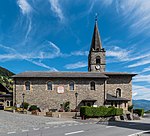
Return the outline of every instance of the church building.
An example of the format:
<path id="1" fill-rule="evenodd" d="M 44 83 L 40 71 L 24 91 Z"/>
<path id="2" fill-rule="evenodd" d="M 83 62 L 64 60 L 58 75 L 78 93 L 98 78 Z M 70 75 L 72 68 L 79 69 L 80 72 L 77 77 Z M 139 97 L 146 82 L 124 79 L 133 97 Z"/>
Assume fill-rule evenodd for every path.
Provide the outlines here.
<path id="1" fill-rule="evenodd" d="M 122 108 L 127 111 L 128 105 L 132 105 L 132 77 L 136 75 L 136 74 L 117 72 L 105 72 L 106 64 L 105 56 L 106 52 L 102 45 L 100 37 L 97 20 L 96 19 L 95 23 L 93 35 L 91 43 L 91 47 L 89 52 L 88 61 L 88 72 L 48 72 L 50 71 L 40 72 L 36 71 L 30 72 L 24 72 L 13 76 L 14 82 L 14 86 L 13 95 L 14 105 L 21 104 L 23 100 L 22 94 L 24 94 L 24 101 L 29 103 L 29 104 L 33 105 L 33 104 L 38 106 L 42 109 L 55 109 L 59 110 L 62 103 L 69 101 L 70 103 L 70 108 L 73 109 L 78 108 L 83 105 L 88 106 L 111 106 Z"/>

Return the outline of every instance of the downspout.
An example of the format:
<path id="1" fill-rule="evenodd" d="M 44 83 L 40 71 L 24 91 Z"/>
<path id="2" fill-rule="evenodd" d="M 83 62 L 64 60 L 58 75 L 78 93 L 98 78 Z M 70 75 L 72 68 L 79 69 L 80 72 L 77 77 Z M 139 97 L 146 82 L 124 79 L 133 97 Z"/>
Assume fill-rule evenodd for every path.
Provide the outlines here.
<path id="1" fill-rule="evenodd" d="M 14 89 L 13 94 L 14 97 L 13 98 L 14 106 L 16 106 L 16 79 L 14 77 L 14 88 L 13 91 Z"/>
<path id="2" fill-rule="evenodd" d="M 106 87 L 107 79 L 105 79 L 104 82 L 104 106 L 106 103 Z"/>

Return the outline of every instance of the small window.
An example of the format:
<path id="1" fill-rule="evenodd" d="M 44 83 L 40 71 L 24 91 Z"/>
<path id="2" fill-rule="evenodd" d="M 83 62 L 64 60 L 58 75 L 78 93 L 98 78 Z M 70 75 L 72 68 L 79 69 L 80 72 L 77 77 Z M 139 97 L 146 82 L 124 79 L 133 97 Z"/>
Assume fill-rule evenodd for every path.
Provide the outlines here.
<path id="1" fill-rule="evenodd" d="M 47 82 L 47 90 L 52 90 L 52 82 Z"/>
<path id="2" fill-rule="evenodd" d="M 31 82 L 27 81 L 25 83 L 25 88 L 26 90 L 30 90 L 30 83 Z"/>
<path id="3" fill-rule="evenodd" d="M 70 82 L 69 85 L 70 90 L 74 90 L 74 82 Z"/>
<path id="4" fill-rule="evenodd" d="M 97 56 L 96 59 L 96 64 L 100 64 L 100 56 Z"/>
<path id="5" fill-rule="evenodd" d="M 10 105 L 9 101 L 7 101 L 7 107 L 11 106 Z"/>
<path id="6" fill-rule="evenodd" d="M 126 109 L 126 103 L 125 101 L 124 106 Z"/>
<path id="7" fill-rule="evenodd" d="M 116 91 L 116 97 L 121 97 L 121 89 L 119 87 Z"/>
<path id="8" fill-rule="evenodd" d="M 91 90 L 95 90 L 95 82 L 92 81 L 90 84 L 90 88 Z"/>

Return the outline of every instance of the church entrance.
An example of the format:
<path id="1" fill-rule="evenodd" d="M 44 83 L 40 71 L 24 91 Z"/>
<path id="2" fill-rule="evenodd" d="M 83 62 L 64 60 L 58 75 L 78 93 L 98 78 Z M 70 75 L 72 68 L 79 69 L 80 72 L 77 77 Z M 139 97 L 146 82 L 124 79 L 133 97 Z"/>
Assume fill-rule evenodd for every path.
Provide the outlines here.
<path id="1" fill-rule="evenodd" d="M 94 103 L 98 100 L 90 99 L 92 98 L 87 98 L 83 100 L 82 101 L 83 105 L 85 106 L 89 106 L 90 107 L 94 105 Z"/>
<path id="2" fill-rule="evenodd" d="M 92 102 L 86 102 L 85 101 L 84 106 L 88 106 L 90 107 L 95 104 Z"/>

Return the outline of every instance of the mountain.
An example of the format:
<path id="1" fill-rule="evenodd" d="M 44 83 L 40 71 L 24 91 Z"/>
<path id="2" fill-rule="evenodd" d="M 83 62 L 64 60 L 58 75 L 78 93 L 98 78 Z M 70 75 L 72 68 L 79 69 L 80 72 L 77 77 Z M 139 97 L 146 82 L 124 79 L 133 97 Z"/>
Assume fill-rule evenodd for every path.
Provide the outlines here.
<path id="1" fill-rule="evenodd" d="M 4 85 L 6 87 L 11 91 L 13 90 L 13 81 L 11 77 L 13 74 L 14 76 L 14 73 L 0 66 L 0 83 Z"/>
<path id="2" fill-rule="evenodd" d="M 142 108 L 146 111 L 150 110 L 150 100 L 146 100 L 142 99 L 140 100 L 134 100 L 132 101 L 134 106 L 134 109 L 138 108 Z"/>
<path id="3" fill-rule="evenodd" d="M 11 77 L 13 74 L 14 76 L 14 73 L 0 66 L 0 76 Z"/>

